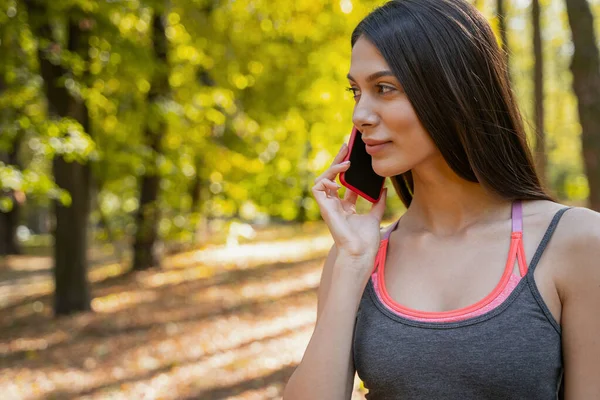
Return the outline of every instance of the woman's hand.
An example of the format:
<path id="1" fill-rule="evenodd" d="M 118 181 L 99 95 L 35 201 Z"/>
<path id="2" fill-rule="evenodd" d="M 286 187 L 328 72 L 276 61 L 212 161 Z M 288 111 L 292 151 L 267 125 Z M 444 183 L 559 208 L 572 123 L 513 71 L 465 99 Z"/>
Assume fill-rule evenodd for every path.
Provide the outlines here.
<path id="1" fill-rule="evenodd" d="M 339 197 L 338 190 L 342 187 L 335 182 L 336 175 L 348 169 L 350 162 L 341 163 L 349 149 L 345 143 L 328 169 L 315 180 L 315 184 L 312 188 L 312 192 L 320 208 L 321 215 L 328 226 L 337 247 L 338 252 L 354 258 L 374 257 L 379 247 L 380 239 L 380 224 L 384 213 L 387 194 L 387 187 L 378 202 L 373 205 L 369 213 L 362 215 L 357 215 L 355 207 L 358 195 L 352 191 L 347 189 L 343 199 Z"/>

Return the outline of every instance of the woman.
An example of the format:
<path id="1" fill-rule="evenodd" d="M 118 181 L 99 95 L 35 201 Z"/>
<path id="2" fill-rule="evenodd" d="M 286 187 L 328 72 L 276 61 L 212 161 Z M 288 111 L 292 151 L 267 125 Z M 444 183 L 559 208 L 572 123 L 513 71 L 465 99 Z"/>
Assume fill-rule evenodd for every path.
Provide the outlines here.
<path id="1" fill-rule="evenodd" d="M 355 214 L 356 195 L 348 190 L 340 200 L 335 177 L 349 166 L 341 163 L 348 149 L 344 144 L 329 169 L 316 180 L 313 193 L 335 242 L 325 263 L 319 288 L 316 327 L 302 360 L 285 387 L 284 399 L 350 399 L 355 370 L 369 391 L 367 399 L 557 399 L 600 399 L 600 214 L 584 208 L 570 208 L 553 201 L 540 184 L 525 137 L 523 125 L 509 85 L 506 63 L 488 23 L 474 7 L 462 0 L 396 0 L 373 11 L 357 27 L 352 36 L 352 53 L 349 80 L 356 103 L 352 120 L 372 154 L 372 166 L 379 175 L 389 177 L 408 210 L 395 224 L 380 232 L 387 192 L 366 215 Z"/>

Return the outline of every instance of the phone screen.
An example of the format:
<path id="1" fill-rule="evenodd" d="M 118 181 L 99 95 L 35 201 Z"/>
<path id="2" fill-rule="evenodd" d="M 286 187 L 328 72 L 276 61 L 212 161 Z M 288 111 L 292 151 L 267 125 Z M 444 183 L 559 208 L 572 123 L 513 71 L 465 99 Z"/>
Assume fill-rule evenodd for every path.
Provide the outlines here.
<path id="1" fill-rule="evenodd" d="M 366 152 L 366 147 L 363 141 L 361 132 L 354 129 L 349 146 L 350 146 L 350 154 L 345 158 L 351 161 L 350 167 L 340 176 L 340 180 L 345 186 L 354 191 L 366 199 L 372 202 L 376 202 L 379 198 L 384 185 L 385 178 L 376 174 L 372 167 L 372 156 Z"/>

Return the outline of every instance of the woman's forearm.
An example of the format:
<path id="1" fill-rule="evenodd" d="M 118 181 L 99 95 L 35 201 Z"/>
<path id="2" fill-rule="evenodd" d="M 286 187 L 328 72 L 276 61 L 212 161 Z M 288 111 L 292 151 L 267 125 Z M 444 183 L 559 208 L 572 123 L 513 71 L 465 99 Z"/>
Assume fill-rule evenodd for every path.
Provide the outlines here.
<path id="1" fill-rule="evenodd" d="M 352 351 L 352 344 L 354 325 L 359 302 L 365 285 L 346 269 L 339 267 L 345 263 L 358 261 L 341 257 L 337 258 L 333 274 L 333 281 L 328 293 L 322 313 L 319 319 L 301 362 L 290 378 L 285 389 L 283 399 L 288 400 L 304 399 L 325 400 L 346 400 L 350 398 L 354 379 L 354 369 Z M 372 260 L 364 260 L 367 262 L 372 264 Z"/>

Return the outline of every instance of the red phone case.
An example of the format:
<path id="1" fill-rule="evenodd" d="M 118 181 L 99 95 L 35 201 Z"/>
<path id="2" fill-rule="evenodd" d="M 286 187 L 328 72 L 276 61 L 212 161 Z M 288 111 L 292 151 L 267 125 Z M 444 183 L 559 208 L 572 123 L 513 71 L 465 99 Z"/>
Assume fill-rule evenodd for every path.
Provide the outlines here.
<path id="1" fill-rule="evenodd" d="M 375 199 L 349 183 L 345 179 L 345 171 L 340 173 L 339 177 L 341 184 L 359 195 L 372 203 L 376 203 L 380 199 L 383 192 L 385 186 L 383 184 L 379 194 L 378 198 Z M 353 127 L 350 138 L 348 146 L 348 151 L 343 161 L 349 161 L 352 150 L 356 136 L 358 132 L 355 127 Z"/>

